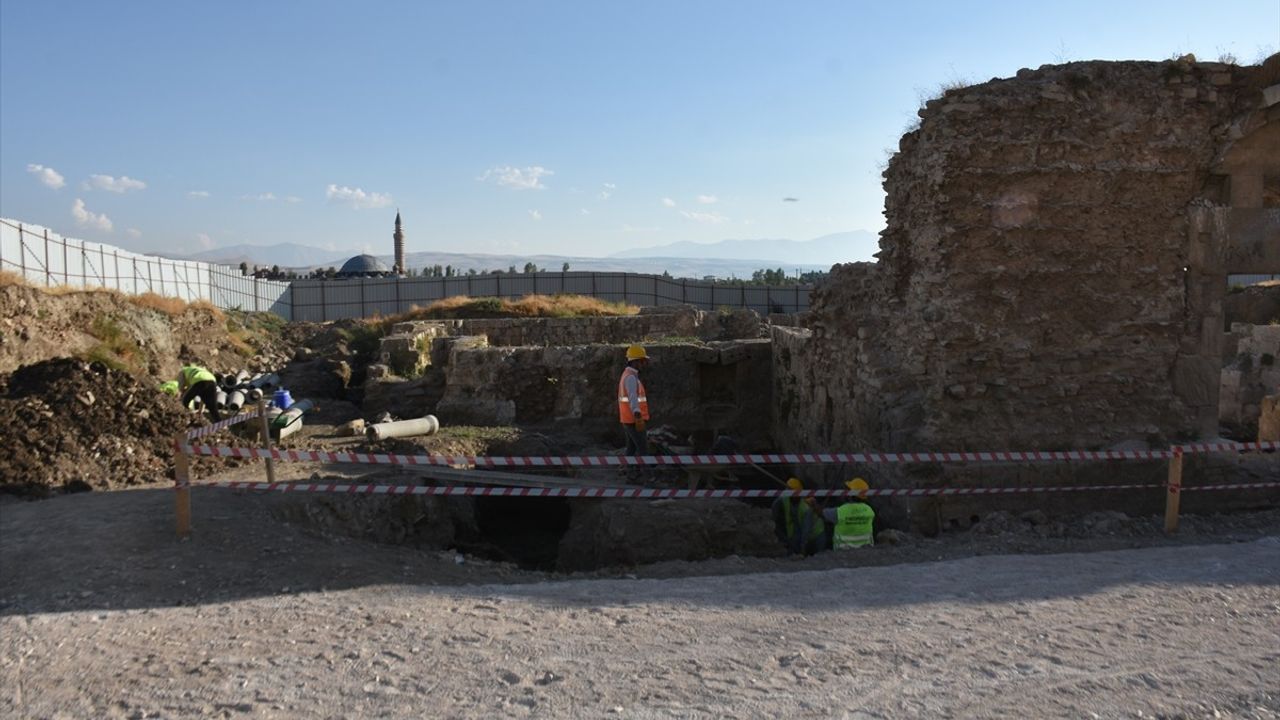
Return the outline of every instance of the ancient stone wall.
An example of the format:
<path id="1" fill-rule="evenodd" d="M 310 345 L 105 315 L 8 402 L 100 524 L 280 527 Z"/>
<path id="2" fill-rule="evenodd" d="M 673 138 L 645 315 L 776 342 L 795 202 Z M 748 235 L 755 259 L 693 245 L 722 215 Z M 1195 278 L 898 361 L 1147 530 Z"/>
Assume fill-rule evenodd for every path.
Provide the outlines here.
<path id="1" fill-rule="evenodd" d="M 1216 419 L 1222 289 L 1193 283 L 1190 271 L 1207 264 L 1204 238 L 1229 223 L 1213 209 L 1230 195 L 1210 170 L 1241 131 L 1240 119 L 1256 113 L 1262 97 L 1253 68 L 1185 61 L 1076 63 L 1018 72 L 1016 77 L 947 92 L 922 108 L 920 128 L 906 134 L 885 172 L 887 229 L 882 233 L 879 263 L 840 265 L 815 293 L 806 330 L 774 327 L 775 434 L 784 448 L 841 450 L 867 448 L 898 450 L 1093 448 L 1129 441 L 1157 445 L 1197 435 L 1205 413 Z M 1217 311 L 1214 328 L 1203 321 Z"/>
<path id="2" fill-rule="evenodd" d="M 483 336 L 490 347 L 538 346 L 565 346 L 630 343 L 671 338 L 696 338 L 704 340 L 725 340 L 755 338 L 760 336 L 762 326 L 759 315 L 747 308 L 723 312 L 707 312 L 688 306 L 665 306 L 660 308 L 645 308 L 639 315 L 559 318 L 506 318 L 454 319 L 404 322 L 394 325 L 382 344 L 383 361 L 397 370 L 412 362 L 422 341 L 451 336 Z"/>
<path id="3" fill-rule="evenodd" d="M 1220 417 L 1222 425 L 1238 440 L 1251 441 L 1257 436 L 1259 419 L 1264 397 L 1280 393 L 1280 325 L 1249 325 L 1237 323 L 1233 326 L 1226 346 L 1231 350 L 1231 357 L 1221 374 Z"/>
<path id="4" fill-rule="evenodd" d="M 612 438 L 618 435 L 616 393 L 617 382 L 624 363 L 624 348 L 619 345 L 581 345 L 562 347 L 454 347 L 444 368 L 447 381 L 438 405 L 432 411 L 444 423 L 485 425 L 567 423 Z M 768 380 L 771 357 L 769 340 L 745 340 L 690 344 L 649 346 L 651 362 L 643 374 L 654 426 L 670 425 L 681 440 L 694 432 L 719 430 L 735 435 L 748 449 L 768 444 L 771 399 Z"/>

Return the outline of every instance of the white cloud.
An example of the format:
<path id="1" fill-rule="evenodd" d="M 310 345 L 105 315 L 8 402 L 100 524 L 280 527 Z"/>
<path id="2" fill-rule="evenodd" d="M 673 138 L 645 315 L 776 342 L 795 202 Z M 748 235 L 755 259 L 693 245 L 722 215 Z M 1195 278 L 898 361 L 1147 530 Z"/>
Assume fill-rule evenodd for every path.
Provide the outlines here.
<path id="1" fill-rule="evenodd" d="M 112 232 L 113 228 L 113 222 L 104 214 L 100 214 L 88 211 L 83 200 L 78 198 L 74 201 L 71 212 L 78 226 L 96 229 L 105 232 Z"/>
<path id="2" fill-rule="evenodd" d="M 663 197 L 661 202 L 665 207 L 672 208 L 676 207 L 677 203 L 672 199 L 668 197 Z"/>
<path id="3" fill-rule="evenodd" d="M 581 208 L 579 212 L 583 215 L 591 215 L 590 211 L 586 208 Z"/>
<path id="4" fill-rule="evenodd" d="M 603 189 L 599 192 L 598 196 L 600 200 L 607 200 L 613 193 L 617 186 L 613 183 L 602 183 Z"/>
<path id="5" fill-rule="evenodd" d="M 499 185 L 521 190 L 534 189 L 546 189 L 546 185 L 542 184 L 541 178 L 554 175 L 554 172 L 540 166 L 532 166 L 521 169 L 506 166 L 489 169 L 477 179 L 481 181 L 487 181 L 491 179 Z"/>
<path id="6" fill-rule="evenodd" d="M 367 192 L 362 189 L 331 184 L 327 186 L 326 196 L 330 203 L 347 205 L 355 209 L 369 209 L 386 207 L 392 204 L 393 198 L 388 194 L 373 192 Z"/>
<path id="7" fill-rule="evenodd" d="M 209 191 L 199 190 L 196 191 L 190 191 L 186 194 L 188 198 L 195 199 L 199 199 L 211 197 Z"/>
<path id="8" fill-rule="evenodd" d="M 284 198 L 285 202 L 290 204 L 302 202 L 302 198 L 295 196 L 290 195 Z"/>
<path id="9" fill-rule="evenodd" d="M 141 238 L 143 234 L 139 229 L 135 228 L 127 228 L 126 233 L 130 238 L 135 239 Z"/>
<path id="10" fill-rule="evenodd" d="M 250 194 L 242 195 L 241 200 L 262 201 L 268 202 L 277 200 L 275 194 L 269 192 L 254 195 Z"/>
<path id="11" fill-rule="evenodd" d="M 535 210 L 529 210 L 528 212 L 530 216 L 534 221 L 538 221 L 542 220 L 542 215 L 540 210 L 533 209 Z"/>
<path id="12" fill-rule="evenodd" d="M 94 174 L 81 186 L 86 190 L 95 189 L 122 194 L 129 191 L 145 189 L 147 186 L 145 182 L 124 176 L 118 178 L 108 175 Z"/>
<path id="13" fill-rule="evenodd" d="M 200 247 L 205 250 L 212 249 L 214 246 L 214 242 L 210 235 L 204 232 L 196 234 L 196 239 Z"/>
<path id="14" fill-rule="evenodd" d="M 698 195 L 695 200 L 700 204 L 713 204 L 717 202 L 718 198 L 713 195 Z"/>
<path id="15" fill-rule="evenodd" d="M 707 224 L 720 224 L 728 220 L 728 218 L 716 212 L 702 212 L 680 211 L 683 216 L 698 223 Z"/>
<path id="16" fill-rule="evenodd" d="M 38 164 L 27 164 L 27 172 L 36 176 L 39 181 L 46 186 L 53 189 L 59 189 L 65 186 L 65 180 L 63 176 L 54 169 Z"/>

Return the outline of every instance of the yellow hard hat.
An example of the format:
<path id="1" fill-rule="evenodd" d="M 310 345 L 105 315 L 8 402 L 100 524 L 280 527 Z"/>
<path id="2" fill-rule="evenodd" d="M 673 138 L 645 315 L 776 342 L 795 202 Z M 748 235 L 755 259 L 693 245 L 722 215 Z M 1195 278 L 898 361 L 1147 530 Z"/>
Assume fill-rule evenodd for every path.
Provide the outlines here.
<path id="1" fill-rule="evenodd" d="M 786 484 L 788 489 L 797 491 L 799 490 L 803 490 L 803 484 L 801 480 L 797 478 L 793 477 L 787 480 Z"/>
<path id="2" fill-rule="evenodd" d="M 864 498 L 866 497 L 869 486 L 865 479 L 860 477 L 856 477 L 846 482 L 846 488 L 851 491 L 854 491 L 859 497 Z"/>
<path id="3" fill-rule="evenodd" d="M 626 354 L 627 360 L 630 361 L 641 359 L 648 359 L 648 357 L 644 347 L 638 344 L 633 344 L 627 348 Z"/>

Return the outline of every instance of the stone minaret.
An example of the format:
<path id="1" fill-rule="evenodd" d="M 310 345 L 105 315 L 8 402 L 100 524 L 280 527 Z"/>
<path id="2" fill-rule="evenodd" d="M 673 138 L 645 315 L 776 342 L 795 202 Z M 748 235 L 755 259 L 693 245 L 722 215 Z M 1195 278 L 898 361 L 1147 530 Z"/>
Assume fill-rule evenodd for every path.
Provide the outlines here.
<path id="1" fill-rule="evenodd" d="M 395 265 L 394 269 L 395 273 L 402 275 L 405 273 L 404 241 L 404 235 L 402 230 L 401 219 L 398 209 L 395 221 L 395 228 L 393 236 L 394 243 Z"/>

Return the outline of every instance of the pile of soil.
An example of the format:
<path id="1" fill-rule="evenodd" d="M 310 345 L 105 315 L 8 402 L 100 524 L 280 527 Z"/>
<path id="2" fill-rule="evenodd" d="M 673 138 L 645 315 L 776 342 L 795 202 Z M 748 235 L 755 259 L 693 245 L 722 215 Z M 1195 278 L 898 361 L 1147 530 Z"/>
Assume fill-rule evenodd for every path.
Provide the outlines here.
<path id="1" fill-rule="evenodd" d="M 172 397 L 144 385 L 128 373 L 114 370 L 101 363 L 88 363 L 70 358 L 57 358 L 23 366 L 0 380 L 0 436 L 5 437 L 5 452 L 0 455 L 0 492 L 44 498 L 52 494 L 155 483 L 167 478 L 172 459 L 172 436 L 188 426 L 190 418 Z"/>

